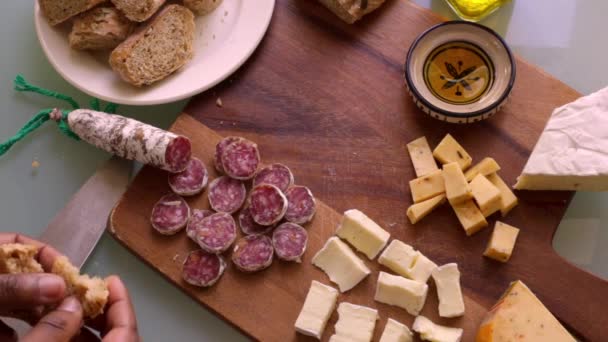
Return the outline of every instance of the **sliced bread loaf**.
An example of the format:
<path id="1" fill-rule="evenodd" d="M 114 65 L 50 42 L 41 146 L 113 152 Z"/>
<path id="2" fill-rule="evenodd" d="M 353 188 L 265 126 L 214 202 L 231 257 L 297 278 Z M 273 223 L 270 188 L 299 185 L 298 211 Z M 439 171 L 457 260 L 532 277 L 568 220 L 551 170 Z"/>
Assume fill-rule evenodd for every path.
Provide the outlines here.
<path id="1" fill-rule="evenodd" d="M 72 17 L 108 0 L 39 0 L 39 4 L 43 14 L 53 26 L 61 23 Z"/>
<path id="2" fill-rule="evenodd" d="M 117 9 L 113 7 L 96 7 L 78 16 L 74 21 L 72 29 L 69 35 L 69 44 L 73 49 L 82 50 L 95 50 L 112 49 L 125 40 L 132 31 L 134 27 L 134 23 L 129 20 Z"/>
<path id="3" fill-rule="evenodd" d="M 205 15 L 211 12 L 215 9 L 221 4 L 222 0 L 184 0 L 184 5 L 196 14 L 200 16 Z"/>
<path id="4" fill-rule="evenodd" d="M 117 47 L 110 55 L 110 65 L 124 80 L 136 86 L 148 85 L 165 78 L 186 64 L 193 56 L 194 51 L 193 46 L 195 29 L 194 16 L 190 10 L 180 5 L 169 5 L 164 8 L 146 25 L 140 29 Z"/>
<path id="5" fill-rule="evenodd" d="M 126 17 L 133 21 L 142 22 L 152 17 L 165 2 L 165 0 L 111 0 L 114 5 L 125 14 Z"/>

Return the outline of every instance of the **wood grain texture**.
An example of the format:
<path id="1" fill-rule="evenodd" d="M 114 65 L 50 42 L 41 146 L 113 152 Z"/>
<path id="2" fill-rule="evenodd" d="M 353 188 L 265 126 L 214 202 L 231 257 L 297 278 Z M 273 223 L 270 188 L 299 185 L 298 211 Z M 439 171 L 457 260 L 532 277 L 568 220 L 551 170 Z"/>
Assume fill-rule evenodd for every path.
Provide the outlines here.
<path id="1" fill-rule="evenodd" d="M 180 278 L 180 262 L 188 251 L 196 247 L 183 234 L 173 237 L 159 236 L 149 226 L 149 215 L 154 202 L 169 190 L 164 172 L 148 168 L 142 170 L 117 207 L 112 218 L 112 233 L 126 246 L 194 298 L 254 338 L 267 341 L 305 339 L 293 333 L 293 325 L 311 280 L 316 279 L 329 284 L 327 277 L 310 264 L 311 257 L 334 231 L 340 212 L 352 208 L 361 209 L 398 238 L 414 246 L 439 264 L 458 262 L 468 308 L 465 318 L 448 321 L 449 325 L 465 327 L 465 341 L 471 341 L 481 317 L 513 280 L 522 279 L 557 317 L 584 340 L 601 341 L 608 322 L 608 283 L 573 266 L 555 253 L 551 244 L 556 229 L 572 196 L 569 192 L 519 192 L 520 203 L 504 221 L 522 229 L 512 259 L 505 265 L 481 257 L 492 230 L 486 229 L 471 237 L 466 237 L 450 207 L 443 206 L 415 226 L 409 224 L 404 211 L 412 203 L 408 183 L 415 175 L 405 144 L 424 134 L 434 147 L 446 133 L 452 134 L 477 161 L 487 156 L 494 157 L 502 167 L 501 175 L 509 185 L 514 183 L 553 109 L 577 98 L 578 93 L 529 64 L 518 59 L 518 78 L 510 101 L 499 115 L 484 122 L 463 126 L 446 124 L 423 115 L 408 97 L 402 75 L 407 49 L 418 34 L 442 19 L 406 1 L 388 1 L 384 7 L 354 26 L 344 24 L 315 2 L 306 0 L 279 0 L 268 34 L 251 60 L 234 75 L 211 91 L 194 98 L 171 129 L 193 139 L 194 154 L 206 162 L 210 171 L 214 145 L 219 137 L 204 125 L 225 135 L 232 134 L 242 135 L 259 143 L 264 162 L 283 162 L 294 170 L 297 184 L 307 185 L 323 203 L 310 229 L 310 245 L 301 266 L 277 262 L 269 270 L 253 275 L 244 275 L 230 268 L 214 288 L 202 290 L 187 286 Z M 376 262 L 367 262 L 375 271 L 363 283 L 338 299 L 380 308 L 382 320 L 377 324 L 376 337 L 380 334 L 387 316 L 411 324 L 414 319 L 402 311 L 372 301 L 378 267 Z M 424 312 L 434 319 L 438 318 L 433 287 Z M 194 207 L 208 207 L 207 198 L 203 195 L 189 200 Z M 324 336 L 328 337 L 333 331 L 334 314 Z M 222 99 L 223 107 L 216 106 L 217 97 Z"/>

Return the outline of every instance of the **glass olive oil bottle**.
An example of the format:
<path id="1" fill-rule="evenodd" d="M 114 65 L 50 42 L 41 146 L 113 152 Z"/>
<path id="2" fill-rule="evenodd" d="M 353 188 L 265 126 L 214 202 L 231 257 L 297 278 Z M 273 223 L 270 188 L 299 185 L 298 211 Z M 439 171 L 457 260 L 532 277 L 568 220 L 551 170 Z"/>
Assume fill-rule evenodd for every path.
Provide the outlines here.
<path id="1" fill-rule="evenodd" d="M 511 0 L 446 0 L 459 17 L 465 20 L 477 22 L 481 20 Z"/>

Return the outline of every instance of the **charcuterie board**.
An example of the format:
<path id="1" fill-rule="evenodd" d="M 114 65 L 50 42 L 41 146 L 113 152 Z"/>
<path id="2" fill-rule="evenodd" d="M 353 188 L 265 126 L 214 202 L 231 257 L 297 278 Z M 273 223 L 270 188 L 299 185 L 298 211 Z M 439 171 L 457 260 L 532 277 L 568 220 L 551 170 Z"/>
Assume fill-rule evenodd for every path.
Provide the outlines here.
<path id="1" fill-rule="evenodd" d="M 490 155 L 502 166 L 501 177 L 512 184 L 524 165 L 553 108 L 576 99 L 578 93 L 529 64 L 518 59 L 518 78 L 510 101 L 498 115 L 483 122 L 464 126 L 443 123 L 423 115 L 409 98 L 403 80 L 403 64 L 408 47 L 419 33 L 443 19 L 406 1 L 388 1 L 383 8 L 354 26 L 344 25 L 314 1 L 279 0 L 268 35 L 250 61 L 232 77 L 211 91 L 194 98 L 170 129 L 192 139 L 194 155 L 205 162 L 213 179 L 213 150 L 221 135 L 241 135 L 258 143 L 264 162 L 281 162 L 291 167 L 297 183 L 310 187 L 320 202 L 316 217 L 309 227 L 309 246 L 301 265 L 276 261 L 269 269 L 255 274 L 243 274 L 230 265 L 217 284 L 208 289 L 200 289 L 186 284 L 181 278 L 181 263 L 188 251 L 197 248 L 184 234 L 168 237 L 155 233 L 149 222 L 152 205 L 169 190 L 165 172 L 144 167 L 112 213 L 110 231 L 115 238 L 199 302 L 253 338 L 266 341 L 308 339 L 295 333 L 293 325 L 312 279 L 330 284 L 326 275 L 310 263 L 312 256 L 333 233 L 343 211 L 352 208 L 360 209 L 390 232 L 393 237 L 410 244 L 439 264 L 457 262 L 460 267 L 467 311 L 463 319 L 438 319 L 435 290 L 431 288 L 423 313 L 435 321 L 465 328 L 464 341 L 472 341 L 480 319 L 513 280 L 522 279 L 564 324 L 583 340 L 601 341 L 608 322 L 608 283 L 572 265 L 556 254 L 551 244 L 554 233 L 572 196 L 569 192 L 517 192 L 520 203 L 504 221 L 522 229 L 513 256 L 506 265 L 481 257 L 492 230 L 487 229 L 467 238 L 448 205 L 440 208 L 415 226 L 408 223 L 405 212 L 411 201 L 408 181 L 416 176 L 404 144 L 424 135 L 434 147 L 446 133 L 452 134 L 469 152 L 476 162 Z M 379 308 L 380 318 L 375 331 L 378 338 L 388 317 L 411 325 L 414 318 L 401 309 L 374 302 L 373 297 L 379 264 L 366 260 L 373 273 L 352 290 L 339 296 L 339 300 Z M 193 208 L 209 208 L 205 194 L 187 199 Z M 331 335 L 337 316 L 335 312 L 324 334 L 325 340 Z"/>

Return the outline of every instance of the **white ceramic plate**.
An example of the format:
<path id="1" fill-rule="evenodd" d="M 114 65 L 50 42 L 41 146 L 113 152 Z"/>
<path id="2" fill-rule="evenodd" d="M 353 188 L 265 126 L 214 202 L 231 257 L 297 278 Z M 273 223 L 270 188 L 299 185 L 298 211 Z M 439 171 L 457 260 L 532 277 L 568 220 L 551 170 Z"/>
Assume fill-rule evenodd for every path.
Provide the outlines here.
<path id="1" fill-rule="evenodd" d="M 269 25 L 276 0 L 226 0 L 211 14 L 196 18 L 195 56 L 187 65 L 169 77 L 150 86 L 140 88 L 134 87 L 123 81 L 111 69 L 107 61 L 107 54 L 99 55 L 72 50 L 69 46 L 67 38 L 69 27 L 51 27 L 43 16 L 37 3 L 35 7 L 35 22 L 38 39 L 49 61 L 60 75 L 74 86 L 91 96 L 118 104 L 135 105 L 152 105 L 177 101 L 194 95 L 210 88 L 228 77 L 248 59 L 262 39 Z"/>

